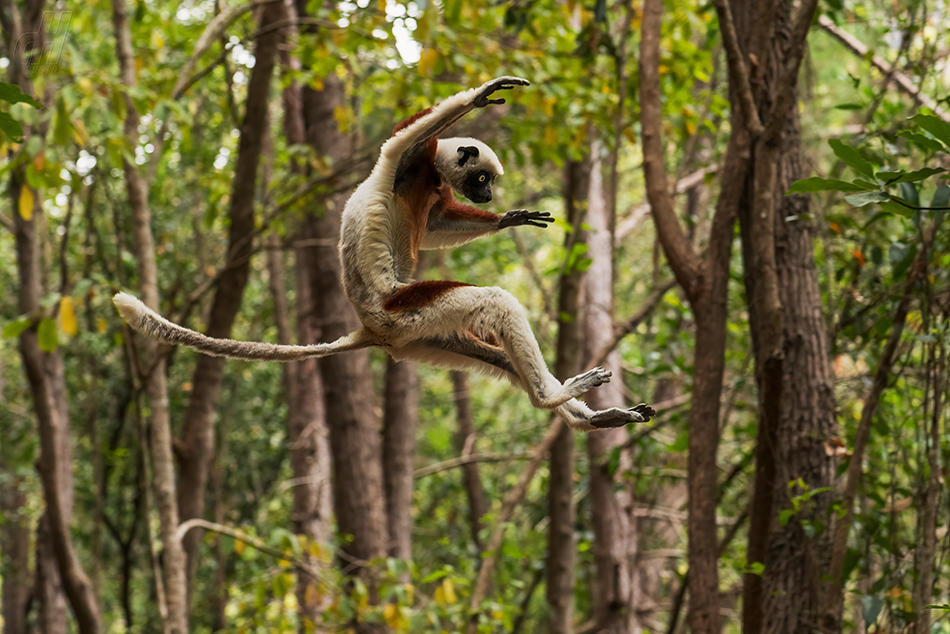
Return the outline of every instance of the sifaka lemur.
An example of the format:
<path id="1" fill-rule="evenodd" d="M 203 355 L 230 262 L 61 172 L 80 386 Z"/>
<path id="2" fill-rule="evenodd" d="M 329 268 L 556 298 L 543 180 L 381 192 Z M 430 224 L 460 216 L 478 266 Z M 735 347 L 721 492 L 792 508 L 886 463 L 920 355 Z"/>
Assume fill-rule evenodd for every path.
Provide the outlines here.
<path id="1" fill-rule="evenodd" d="M 437 138 L 471 110 L 505 102 L 503 98 L 489 98 L 498 91 L 530 84 L 524 79 L 504 76 L 457 94 L 397 125 L 393 136 L 382 146 L 380 156 L 370 176 L 356 189 L 344 208 L 339 246 L 343 287 L 363 326 L 332 343 L 291 346 L 210 338 L 164 319 L 131 295 L 120 293 L 113 299 L 122 317 L 135 330 L 166 343 L 191 347 L 205 354 L 250 360 L 290 361 L 377 346 L 397 359 L 411 359 L 457 369 L 472 369 L 507 378 L 526 391 L 535 407 L 557 411 L 571 428 L 587 431 L 646 421 L 656 413 L 643 403 L 631 409 L 592 410 L 574 398 L 610 380 L 611 373 L 599 366 L 561 383 L 549 372 L 522 306 L 509 292 L 497 287 L 480 287 L 453 281 L 413 281 L 419 249 L 450 248 L 505 228 L 526 225 L 545 227 L 553 220 L 548 213 L 518 209 L 500 215 L 457 202 L 453 192 L 458 192 L 476 204 L 490 202 L 495 179 L 504 173 L 500 162 L 490 147 L 473 138 Z"/>

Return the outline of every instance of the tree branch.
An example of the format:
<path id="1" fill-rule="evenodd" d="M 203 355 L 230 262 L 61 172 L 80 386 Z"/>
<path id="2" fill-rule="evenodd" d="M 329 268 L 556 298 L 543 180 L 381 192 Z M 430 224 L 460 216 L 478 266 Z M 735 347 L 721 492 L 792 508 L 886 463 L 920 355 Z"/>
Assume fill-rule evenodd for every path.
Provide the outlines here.
<path id="1" fill-rule="evenodd" d="M 644 4 L 642 22 L 641 53 L 639 62 L 640 84 L 641 123 L 643 150 L 643 167 L 648 199 L 652 208 L 654 221 L 660 242 L 677 280 L 691 299 L 697 297 L 700 274 L 700 263 L 675 214 L 669 189 L 661 135 L 661 94 L 659 72 L 660 50 L 660 30 L 662 14 L 662 0 L 649 0 Z"/>
<path id="2" fill-rule="evenodd" d="M 542 440 L 533 450 L 531 459 L 516 484 L 507 495 L 497 516 L 495 528 L 492 533 L 472 592 L 469 609 L 469 619 L 467 634 L 476 634 L 478 627 L 478 617 L 481 611 L 481 604 L 487 596 L 490 583 L 497 561 L 497 557 L 503 541 L 506 526 L 512 515 L 516 506 L 520 503 L 543 458 L 555 441 L 564 424 L 560 418 L 555 418 Z"/>
<path id="3" fill-rule="evenodd" d="M 805 0 L 803 3 L 792 29 L 790 46 L 785 59 L 785 72 L 778 85 L 779 92 L 774 101 L 769 113 L 764 136 L 768 139 L 777 142 L 785 125 L 789 110 L 795 97 L 798 84 L 798 74 L 804 54 L 807 37 L 819 0 Z"/>
<path id="4" fill-rule="evenodd" d="M 440 462 L 415 470 L 413 474 L 413 478 L 420 478 L 437 473 L 469 464 L 481 462 L 500 462 L 531 458 L 533 454 L 524 452 L 516 452 L 514 453 L 488 453 L 464 455 Z"/>
<path id="5" fill-rule="evenodd" d="M 762 133 L 763 127 L 759 117 L 752 91 L 748 68 L 739 44 L 729 0 L 713 0 L 719 19 L 720 30 L 732 79 L 730 83 L 737 95 L 751 135 L 755 137 Z"/>
<path id="6" fill-rule="evenodd" d="M 950 114 L 929 97 L 923 94 L 918 83 L 896 69 L 879 55 L 871 55 L 868 47 L 854 36 L 839 27 L 829 18 L 821 15 L 818 19 L 819 25 L 836 40 L 857 56 L 870 62 L 870 64 L 897 85 L 900 90 L 913 99 L 915 103 L 928 108 L 945 122 L 950 123 Z"/>

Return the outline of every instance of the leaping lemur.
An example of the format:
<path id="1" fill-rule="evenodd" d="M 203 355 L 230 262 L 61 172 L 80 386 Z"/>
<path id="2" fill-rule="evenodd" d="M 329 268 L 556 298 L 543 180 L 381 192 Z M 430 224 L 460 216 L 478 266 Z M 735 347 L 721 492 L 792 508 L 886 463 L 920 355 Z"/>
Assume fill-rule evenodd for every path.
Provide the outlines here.
<path id="1" fill-rule="evenodd" d="M 534 407 L 557 410 L 571 428 L 587 431 L 649 421 L 655 410 L 643 404 L 633 408 L 594 411 L 574 398 L 610 380 L 611 373 L 600 366 L 561 383 L 549 372 L 522 306 L 509 292 L 497 287 L 480 287 L 453 281 L 413 281 L 419 250 L 452 247 L 504 228 L 525 225 L 545 227 L 553 220 L 549 213 L 518 209 L 500 215 L 457 202 L 456 191 L 475 203 L 491 202 L 493 181 L 504 172 L 496 154 L 486 144 L 471 138 L 438 139 L 439 135 L 472 110 L 506 102 L 501 98 L 489 98 L 496 92 L 530 84 L 522 78 L 504 76 L 458 94 L 400 123 L 386 143 L 370 176 L 356 189 L 343 210 L 339 248 L 344 289 L 357 313 L 363 327 L 331 343 L 291 346 L 211 338 L 163 319 L 130 294 L 118 293 L 113 299 L 123 319 L 138 332 L 169 344 L 187 346 L 209 355 L 243 359 L 291 361 L 377 346 L 397 359 L 412 359 L 455 369 L 473 369 L 506 378 L 526 391 Z"/>

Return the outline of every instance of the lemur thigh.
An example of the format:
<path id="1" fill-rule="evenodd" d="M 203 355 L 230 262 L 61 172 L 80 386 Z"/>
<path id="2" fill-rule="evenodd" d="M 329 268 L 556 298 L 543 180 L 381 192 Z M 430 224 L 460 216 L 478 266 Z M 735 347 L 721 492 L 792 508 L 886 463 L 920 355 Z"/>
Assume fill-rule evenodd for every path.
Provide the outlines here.
<path id="1" fill-rule="evenodd" d="M 504 350 L 483 341 L 470 334 L 447 337 L 431 338 L 412 342 L 397 349 L 390 349 L 390 353 L 397 358 L 408 358 L 445 367 L 478 371 L 501 378 L 507 378 L 515 385 L 523 387 L 520 379 Z M 576 399 L 571 399 L 556 408 L 557 412 L 570 428 L 583 431 L 619 427 L 632 422 L 645 422 L 652 413 L 642 405 L 629 410 L 617 408 L 595 411 Z"/>
<path id="2" fill-rule="evenodd" d="M 431 296 L 431 283 L 425 282 L 404 287 L 399 293 L 405 301 L 400 302 L 400 309 L 391 313 L 397 324 L 399 342 L 393 344 L 397 349 L 402 343 L 434 336 L 448 338 L 454 335 L 463 335 L 469 331 L 494 333 L 502 342 L 506 355 L 533 404 L 541 409 L 553 409 L 571 399 L 610 380 L 610 372 L 598 367 L 581 374 L 561 384 L 548 370 L 523 308 L 509 292 L 497 287 L 460 286 L 449 288 L 436 297 Z M 413 303 L 413 291 L 416 287 L 427 292 L 419 294 L 418 302 Z"/>

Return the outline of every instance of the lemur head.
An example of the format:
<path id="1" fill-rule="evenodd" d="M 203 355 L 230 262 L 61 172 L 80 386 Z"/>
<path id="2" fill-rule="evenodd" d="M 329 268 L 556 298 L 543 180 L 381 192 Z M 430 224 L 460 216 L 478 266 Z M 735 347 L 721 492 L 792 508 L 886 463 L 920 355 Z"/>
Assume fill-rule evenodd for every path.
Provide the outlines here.
<path id="1" fill-rule="evenodd" d="M 435 165 L 441 176 L 457 191 L 473 202 L 478 203 L 485 203 L 492 200 L 492 189 L 496 176 L 503 174 L 503 167 L 495 154 L 486 144 L 471 138 L 438 139 Z"/>

